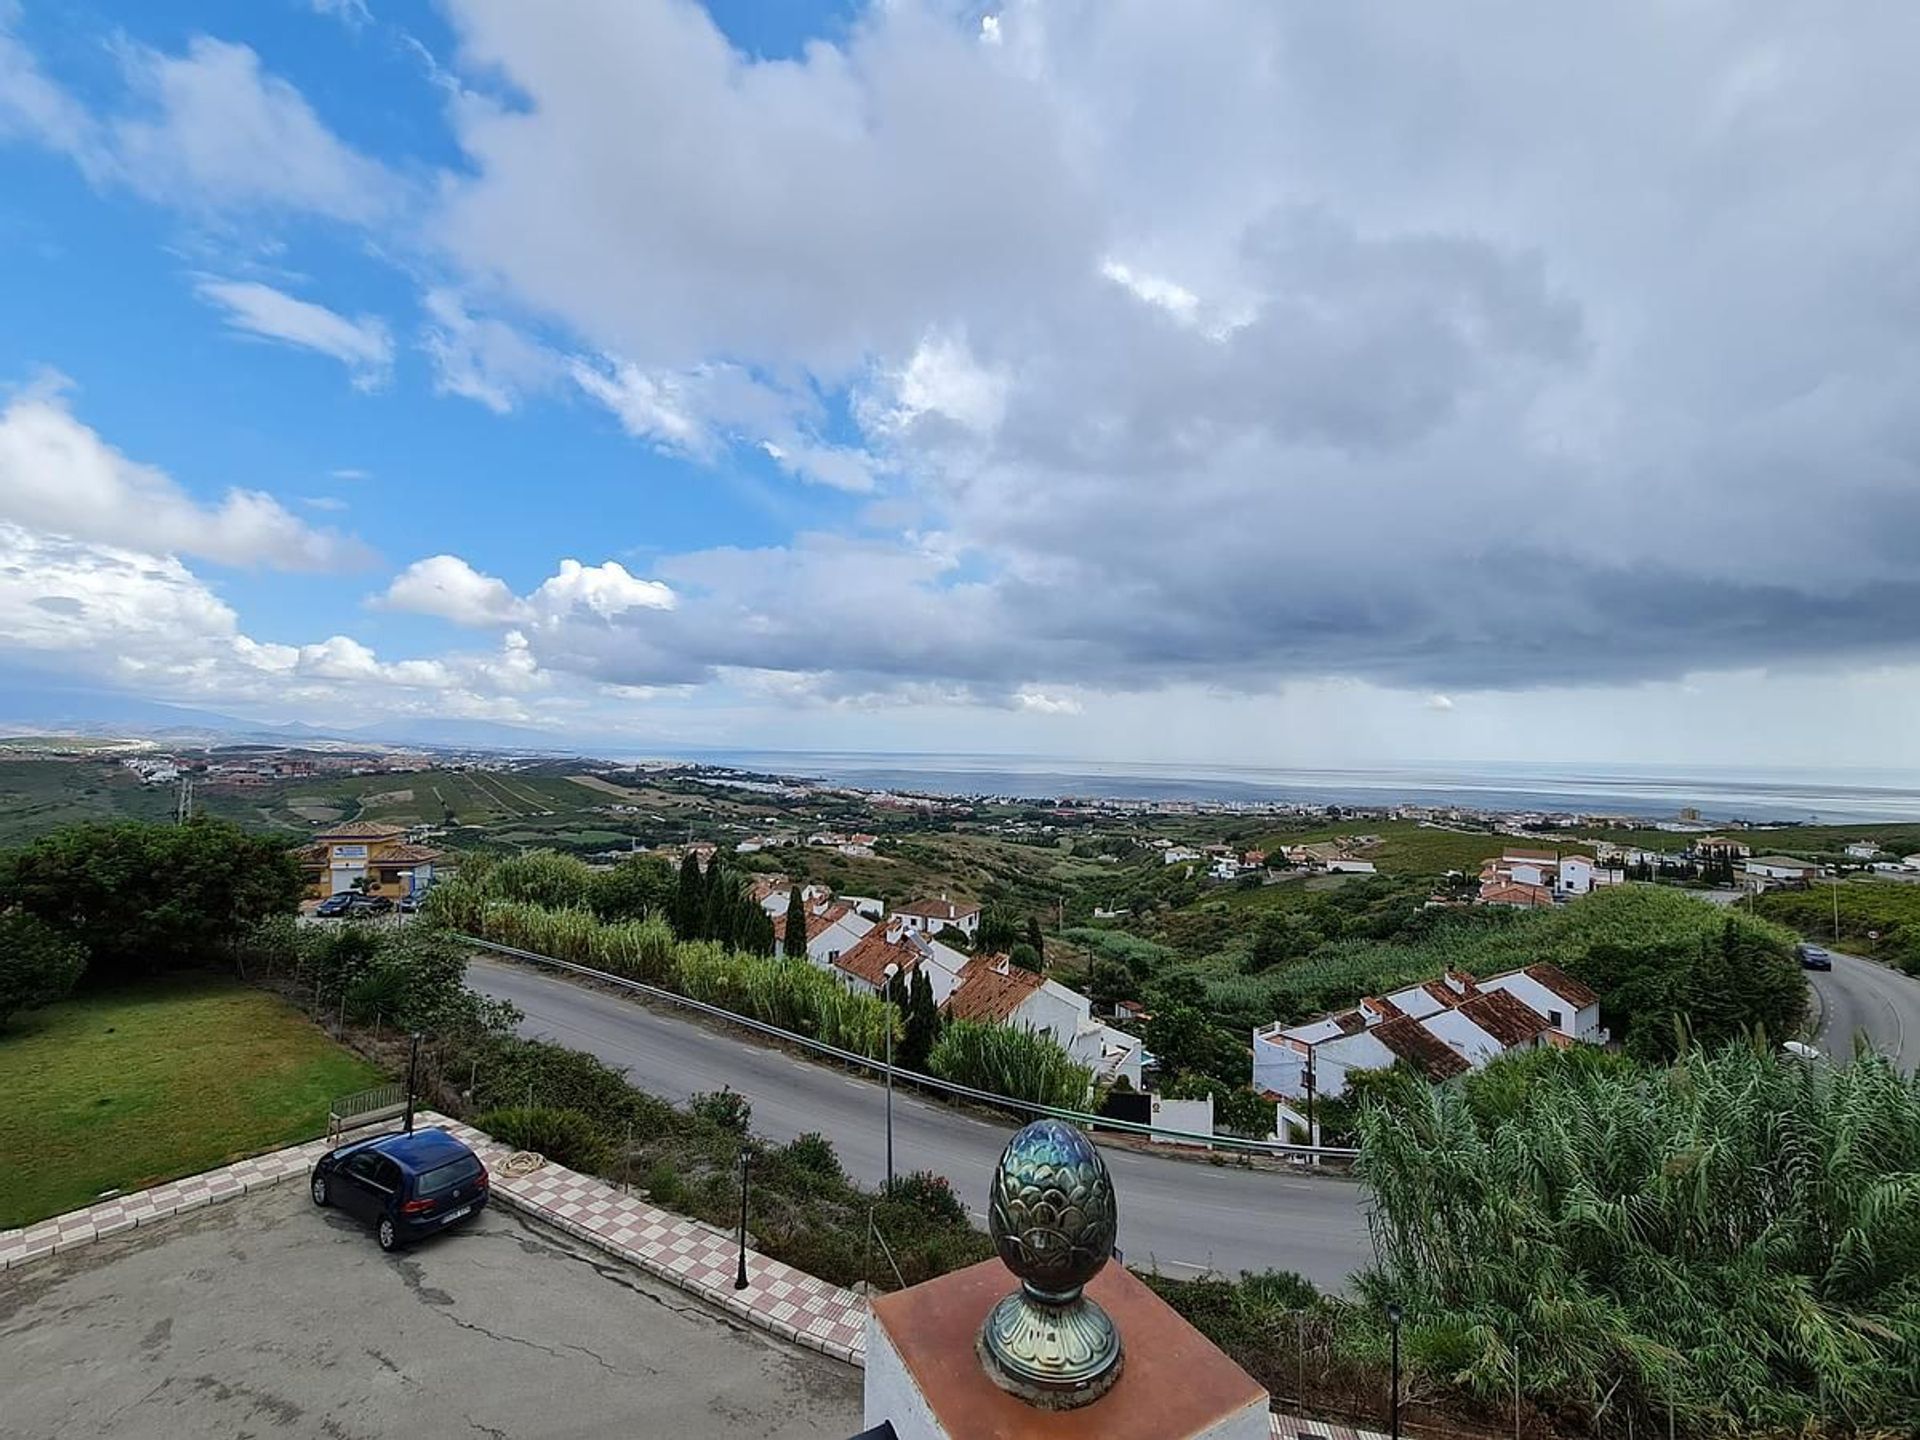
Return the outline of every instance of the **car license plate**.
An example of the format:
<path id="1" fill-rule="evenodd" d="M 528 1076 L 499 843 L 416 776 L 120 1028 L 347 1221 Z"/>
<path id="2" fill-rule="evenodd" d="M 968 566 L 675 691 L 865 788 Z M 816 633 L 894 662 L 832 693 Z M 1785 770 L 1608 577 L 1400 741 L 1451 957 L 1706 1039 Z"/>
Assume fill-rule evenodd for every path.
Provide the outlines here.
<path id="1" fill-rule="evenodd" d="M 446 1214 L 441 1219 L 441 1223 L 449 1223 L 464 1217 L 472 1212 L 473 1206 L 469 1204 Z"/>

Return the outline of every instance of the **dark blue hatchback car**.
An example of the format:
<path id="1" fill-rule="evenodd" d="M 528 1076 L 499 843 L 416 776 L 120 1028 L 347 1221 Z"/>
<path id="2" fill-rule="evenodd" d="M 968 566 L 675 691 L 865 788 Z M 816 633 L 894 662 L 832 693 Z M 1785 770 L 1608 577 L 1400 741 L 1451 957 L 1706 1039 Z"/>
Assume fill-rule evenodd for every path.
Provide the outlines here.
<path id="1" fill-rule="evenodd" d="M 353 1142 L 330 1151 L 315 1163 L 310 1179 L 311 1197 L 317 1206 L 334 1206 L 372 1222 L 381 1248 L 389 1251 L 476 1215 L 487 1203 L 490 1181 L 484 1165 L 468 1146 L 442 1129 L 430 1128 Z"/>

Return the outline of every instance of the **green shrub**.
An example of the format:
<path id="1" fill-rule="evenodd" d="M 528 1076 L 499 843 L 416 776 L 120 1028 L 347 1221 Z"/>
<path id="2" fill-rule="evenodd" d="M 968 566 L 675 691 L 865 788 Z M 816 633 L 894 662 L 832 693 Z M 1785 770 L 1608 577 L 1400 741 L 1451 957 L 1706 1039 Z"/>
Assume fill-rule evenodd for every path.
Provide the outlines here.
<path id="1" fill-rule="evenodd" d="M 743 1136 L 747 1134 L 750 1128 L 752 1108 L 748 1098 L 723 1086 L 721 1091 L 696 1093 L 689 1098 L 689 1110 L 695 1115 L 721 1128 Z"/>
<path id="2" fill-rule="evenodd" d="M 911 1206 L 929 1219 L 950 1224 L 965 1224 L 968 1219 L 967 1209 L 945 1176 L 925 1169 L 898 1176 L 884 1190 L 885 1198 Z"/>
<path id="3" fill-rule="evenodd" d="M 795 1137 L 782 1151 L 783 1158 L 802 1172 L 825 1179 L 841 1180 L 845 1178 L 844 1170 L 830 1141 L 818 1132 L 806 1132 Z"/>
<path id="4" fill-rule="evenodd" d="M 583 861 L 548 850 L 538 850 L 497 860 L 483 882 L 488 896 L 508 901 L 527 903 L 553 909 L 585 907 L 594 884 L 593 873 Z"/>
<path id="5" fill-rule="evenodd" d="M 971 1021 L 959 1021 L 948 1025 L 929 1056 L 929 1071 L 936 1076 L 992 1093 L 1064 1109 L 1081 1109 L 1088 1103 L 1092 1071 L 1075 1063 L 1047 1033 Z"/>
<path id="6" fill-rule="evenodd" d="M 590 1172 L 600 1169 L 608 1157 L 607 1141 L 590 1116 L 574 1109 L 538 1106 L 494 1109 L 474 1117 L 473 1126 L 514 1149 L 534 1151 L 556 1163 L 577 1171 Z"/>
<path id="7" fill-rule="evenodd" d="M 0 912 L 0 1029 L 17 1013 L 51 1004 L 67 996 L 86 968 L 86 952 L 79 944 L 30 914 Z"/>

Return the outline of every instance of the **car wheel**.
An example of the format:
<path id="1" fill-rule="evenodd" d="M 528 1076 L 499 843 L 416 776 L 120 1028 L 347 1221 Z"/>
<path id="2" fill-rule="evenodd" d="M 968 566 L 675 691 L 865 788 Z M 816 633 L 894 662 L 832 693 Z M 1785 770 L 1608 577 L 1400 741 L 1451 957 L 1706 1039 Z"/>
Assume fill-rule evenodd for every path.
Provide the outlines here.
<path id="1" fill-rule="evenodd" d="M 399 1234 L 391 1217 L 382 1217 L 377 1228 L 377 1239 L 381 1249 L 389 1252 L 395 1250 L 399 1244 Z"/>
<path id="2" fill-rule="evenodd" d="M 310 1190 L 313 1203 L 319 1207 L 326 1207 L 329 1203 L 327 1182 L 324 1175 L 317 1174 L 312 1177 Z"/>

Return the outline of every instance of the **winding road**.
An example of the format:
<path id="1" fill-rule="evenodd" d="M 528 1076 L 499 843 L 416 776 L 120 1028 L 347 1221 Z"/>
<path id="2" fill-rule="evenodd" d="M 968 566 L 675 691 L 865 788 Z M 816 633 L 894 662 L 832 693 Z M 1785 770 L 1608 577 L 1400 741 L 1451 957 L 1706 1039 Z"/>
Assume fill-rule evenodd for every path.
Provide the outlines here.
<path id="1" fill-rule="evenodd" d="M 1856 1034 L 1863 1034 L 1874 1050 L 1893 1059 L 1899 1067 L 1910 1072 L 1920 1065 L 1920 981 L 1865 958 L 1830 950 L 1834 968 L 1829 972 L 1808 971 L 1817 1005 L 1813 1042 L 1824 1052 L 1839 1059 L 1851 1054 Z"/>
<path id="2" fill-rule="evenodd" d="M 851 1176 L 876 1185 L 886 1170 L 884 1089 L 879 1083 L 803 1060 L 682 1016 L 515 964 L 475 958 L 468 983 L 483 993 L 513 1002 L 525 1013 L 520 1033 L 588 1052 L 620 1068 L 643 1090 L 675 1100 L 728 1086 L 752 1101 L 754 1129 L 777 1142 L 811 1130 L 828 1136 Z M 1120 1196 L 1120 1246 L 1128 1263 L 1177 1275 L 1281 1268 L 1297 1271 L 1333 1289 L 1371 1259 L 1363 1188 L 1347 1180 L 1212 1165 L 1108 1147 L 1105 1153 Z M 1920 1062 L 1920 983 L 1860 957 L 1835 952 L 1832 972 L 1808 972 L 1818 1002 L 1814 1042 L 1836 1059 L 1850 1054 L 1856 1032 L 1908 1070 Z M 962 1197 L 984 1197 L 989 1174 L 1013 1126 L 896 1091 L 894 1136 L 896 1172 L 931 1169 L 947 1176 Z"/>
<path id="3" fill-rule="evenodd" d="M 752 1101 L 754 1130 L 778 1142 L 812 1130 L 829 1137 L 849 1174 L 870 1186 L 885 1178 L 885 1099 L 882 1085 L 771 1049 L 679 1016 L 521 966 L 476 958 L 467 979 L 477 991 L 513 1002 L 525 1014 L 520 1033 L 585 1051 L 626 1070 L 635 1086 L 673 1100 L 729 1086 Z M 1301 1176 L 1154 1156 L 1109 1146 L 1104 1151 L 1119 1196 L 1119 1245 L 1128 1264 L 1188 1279 L 1199 1273 L 1282 1268 L 1297 1271 L 1332 1289 L 1372 1258 L 1360 1186 L 1332 1176 Z M 991 1171 L 1013 1127 L 895 1091 L 895 1172 L 929 1169 L 946 1175 L 979 1219 Z"/>

